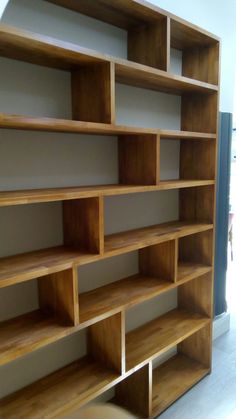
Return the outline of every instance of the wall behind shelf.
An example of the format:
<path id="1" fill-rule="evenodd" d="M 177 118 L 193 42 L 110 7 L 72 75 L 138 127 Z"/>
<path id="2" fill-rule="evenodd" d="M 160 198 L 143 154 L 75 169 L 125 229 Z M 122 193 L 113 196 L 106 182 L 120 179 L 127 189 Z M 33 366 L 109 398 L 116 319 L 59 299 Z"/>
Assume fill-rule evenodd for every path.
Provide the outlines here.
<path id="1" fill-rule="evenodd" d="M 40 133 L 20 131 L 0 130 L 0 190 L 93 184 L 113 183 L 117 181 L 117 141 L 115 137 L 100 137 L 53 133 Z M 70 78 L 66 72 L 39 67 L 29 64 L 0 58 L 1 73 L 0 86 L 0 112 L 5 112 L 56 117 L 69 117 L 71 113 L 70 104 Z M 122 57 L 126 57 L 126 32 L 110 26 L 56 7 L 41 0 L 11 0 L 3 17 L 3 22 L 74 42 Z M 62 239 L 61 226 L 61 203 L 36 205 L 0 209 L 0 256 L 61 243 Z M 180 97 L 117 85 L 117 115 L 119 123 L 174 129 L 180 129 Z M 0 389 L 1 397 L 71 362 L 83 353 L 84 338 L 82 334 L 58 342 L 5 366 L 0 369 L 0 382 L 5 384 Z M 166 191 L 156 194 L 143 194 L 136 196 L 111 198 L 107 207 L 107 232 L 132 227 L 134 208 L 140 225 L 157 223 L 163 221 L 163 214 L 170 219 L 178 219 L 178 191 Z M 109 260 L 94 264 L 82 268 L 79 274 L 82 284 L 86 283 L 89 277 L 89 287 L 110 282 L 137 272 L 137 252 Z M 0 320 L 37 308 L 36 280 L 7 289 L 0 293 Z M 172 291 L 167 297 L 156 299 L 131 311 L 129 317 L 129 327 L 137 326 L 143 319 L 148 320 L 176 306 L 176 292 Z M 178 177 L 179 142 L 167 142 L 163 147 L 162 178 Z M 118 204 L 126 215 L 123 227 L 116 213 Z M 180 64 L 180 58 L 177 52 L 173 61 L 178 73 Z M 160 206 L 159 197 L 164 194 L 164 205 Z M 169 164 L 170 153 L 173 165 Z M 143 216 L 146 208 L 147 219 Z M 84 284 L 81 290 L 87 290 Z"/>

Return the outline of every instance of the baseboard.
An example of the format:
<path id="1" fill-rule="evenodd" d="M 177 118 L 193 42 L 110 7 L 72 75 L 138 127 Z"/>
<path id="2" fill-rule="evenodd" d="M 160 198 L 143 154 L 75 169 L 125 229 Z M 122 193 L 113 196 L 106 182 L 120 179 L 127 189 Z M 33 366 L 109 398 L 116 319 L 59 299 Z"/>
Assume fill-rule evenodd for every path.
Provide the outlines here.
<path id="1" fill-rule="evenodd" d="M 213 340 L 215 340 L 216 339 L 230 330 L 230 313 L 225 313 L 221 315 L 216 317 L 214 320 L 213 325 Z"/>

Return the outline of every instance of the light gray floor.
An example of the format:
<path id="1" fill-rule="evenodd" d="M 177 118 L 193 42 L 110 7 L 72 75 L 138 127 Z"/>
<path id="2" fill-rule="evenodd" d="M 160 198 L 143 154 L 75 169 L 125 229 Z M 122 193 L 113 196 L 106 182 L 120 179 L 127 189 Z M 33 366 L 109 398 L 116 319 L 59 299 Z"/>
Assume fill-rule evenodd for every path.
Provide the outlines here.
<path id="1" fill-rule="evenodd" d="M 214 341 L 213 356 L 213 369 L 212 374 L 208 376 L 193 388 L 161 415 L 158 417 L 162 419 L 236 419 L 236 314 L 232 314 L 231 321 L 231 331 Z"/>

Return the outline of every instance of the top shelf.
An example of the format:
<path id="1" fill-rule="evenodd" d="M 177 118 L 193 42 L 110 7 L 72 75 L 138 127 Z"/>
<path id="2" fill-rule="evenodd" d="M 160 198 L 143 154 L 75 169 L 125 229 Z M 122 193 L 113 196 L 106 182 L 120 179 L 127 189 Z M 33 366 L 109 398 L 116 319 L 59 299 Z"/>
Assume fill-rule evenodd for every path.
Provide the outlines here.
<path id="1" fill-rule="evenodd" d="M 215 41 L 219 41 L 219 38 L 212 34 L 152 4 L 144 0 L 95 0 L 79 0 L 46 0 L 49 2 L 94 18 L 113 25 L 123 29 L 128 30 L 133 27 L 143 24 L 153 24 L 167 17 L 174 23 L 173 37 L 172 42 L 180 41 L 178 26 L 182 28 L 191 35 L 195 34 L 199 43 L 206 44 Z M 196 34 L 197 31 L 198 37 Z"/>
<path id="2" fill-rule="evenodd" d="M 115 77 L 117 82 L 159 91 L 170 93 L 175 93 L 179 95 L 189 93 L 213 93 L 218 91 L 217 85 L 196 80 L 186 77 L 171 74 L 165 71 L 127 60 L 115 58 L 106 54 L 100 54 L 95 51 L 70 43 L 20 29 L 4 25 L 0 25 L 0 55 L 8 58 L 15 59 L 44 66 L 62 69 L 70 71 L 80 66 L 110 62 L 114 67 Z"/>

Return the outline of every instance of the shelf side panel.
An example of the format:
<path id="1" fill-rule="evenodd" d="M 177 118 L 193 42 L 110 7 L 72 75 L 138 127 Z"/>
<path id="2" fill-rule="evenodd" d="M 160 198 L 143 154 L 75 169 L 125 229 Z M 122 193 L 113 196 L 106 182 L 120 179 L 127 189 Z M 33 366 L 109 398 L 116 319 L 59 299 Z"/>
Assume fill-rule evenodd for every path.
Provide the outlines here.
<path id="1" fill-rule="evenodd" d="M 103 215 L 103 199 L 98 197 L 89 198 L 66 201 L 63 202 L 63 218 L 64 240 L 64 244 L 86 252 L 95 253 L 103 253 L 104 241 L 103 222 L 104 224 Z"/>
<path id="2" fill-rule="evenodd" d="M 120 184 L 147 185 L 156 185 L 159 179 L 159 157 L 160 137 L 156 135 L 126 135 L 119 138 L 118 146 L 119 160 L 119 180 Z"/>
<path id="3" fill-rule="evenodd" d="M 199 362 L 207 368 L 211 370 L 212 354 L 212 324 L 209 324 L 182 342 L 178 346 L 178 352 L 183 354 L 196 361 Z"/>
<path id="4" fill-rule="evenodd" d="M 72 103 L 73 120 L 102 123 L 113 124 L 115 123 L 115 84 L 114 65 L 111 63 L 99 63 L 80 67 L 76 70 L 72 70 L 71 75 Z"/>
<path id="5" fill-rule="evenodd" d="M 146 365 L 126 378 L 118 384 L 115 388 L 115 401 L 121 406 L 127 408 L 131 411 L 139 415 L 146 417 L 150 417 L 152 410 L 152 364 L 151 362 Z"/>
<path id="6" fill-rule="evenodd" d="M 39 278 L 38 279 L 38 285 L 39 305 L 42 311 L 52 313 L 62 322 L 65 324 L 76 326 L 79 321 L 78 298 L 77 273 L 76 267 L 71 269 L 55 273 Z"/>
<path id="7" fill-rule="evenodd" d="M 108 368 L 112 369 L 120 374 L 123 374 L 125 370 L 125 328 L 124 313 L 120 312 L 99 322 L 93 325 L 88 328 L 88 351 L 90 355 L 100 363 L 100 362 Z"/>
<path id="8" fill-rule="evenodd" d="M 177 274 L 177 244 L 176 240 L 172 240 L 148 247 L 139 250 L 139 269 L 141 274 L 163 279 L 168 281 L 175 282 Z"/>
<path id="9" fill-rule="evenodd" d="M 162 70 L 167 71 L 168 65 L 168 18 L 164 17 L 163 19 L 160 19 L 155 23 L 137 26 L 133 27 L 128 30 L 128 59 L 132 61 Z"/>

